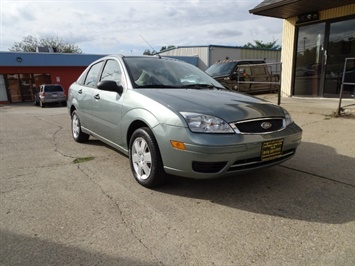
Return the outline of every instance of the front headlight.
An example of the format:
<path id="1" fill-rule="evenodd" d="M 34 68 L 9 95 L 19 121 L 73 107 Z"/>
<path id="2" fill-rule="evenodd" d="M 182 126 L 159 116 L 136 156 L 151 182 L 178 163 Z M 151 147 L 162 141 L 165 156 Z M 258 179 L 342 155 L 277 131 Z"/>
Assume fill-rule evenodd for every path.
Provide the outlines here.
<path id="1" fill-rule="evenodd" d="M 196 113 L 185 112 L 181 112 L 181 114 L 185 119 L 189 127 L 189 128 L 192 132 L 203 133 L 234 133 L 233 129 L 230 127 L 228 123 L 223 120 L 219 118 L 214 116 Z"/>
<path id="2" fill-rule="evenodd" d="M 293 123 L 293 120 L 291 116 L 288 111 L 287 112 L 284 108 L 283 111 L 285 115 L 285 120 L 286 126 L 287 126 Z"/>

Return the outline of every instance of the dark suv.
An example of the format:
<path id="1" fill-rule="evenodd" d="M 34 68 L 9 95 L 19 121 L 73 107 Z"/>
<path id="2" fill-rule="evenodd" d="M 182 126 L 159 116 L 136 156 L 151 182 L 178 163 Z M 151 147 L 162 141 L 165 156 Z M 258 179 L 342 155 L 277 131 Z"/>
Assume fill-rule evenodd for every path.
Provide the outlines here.
<path id="1" fill-rule="evenodd" d="M 64 106 L 66 106 L 67 102 L 64 90 L 62 86 L 58 84 L 42 84 L 44 85 L 40 85 L 39 89 L 36 91 L 35 96 L 35 104 L 40 106 L 43 108 L 49 103 L 60 103 Z"/>
<path id="2" fill-rule="evenodd" d="M 279 81 L 279 75 L 273 75 L 270 65 L 269 67 L 264 60 L 225 60 L 216 63 L 210 66 L 205 72 L 227 88 L 231 90 L 236 90 L 242 92 L 250 93 L 261 92 L 271 92 L 277 90 L 277 88 L 274 83 Z"/>

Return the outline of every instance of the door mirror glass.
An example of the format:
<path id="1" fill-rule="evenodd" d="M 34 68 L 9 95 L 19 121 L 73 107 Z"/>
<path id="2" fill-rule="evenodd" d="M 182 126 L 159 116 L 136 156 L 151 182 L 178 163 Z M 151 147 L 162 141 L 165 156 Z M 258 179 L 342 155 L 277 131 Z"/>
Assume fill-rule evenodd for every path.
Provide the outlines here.
<path id="1" fill-rule="evenodd" d="M 97 84 L 97 88 L 101 90 L 108 91 L 116 92 L 121 95 L 123 91 L 123 89 L 122 85 L 118 85 L 116 81 L 110 80 L 102 80 Z"/>

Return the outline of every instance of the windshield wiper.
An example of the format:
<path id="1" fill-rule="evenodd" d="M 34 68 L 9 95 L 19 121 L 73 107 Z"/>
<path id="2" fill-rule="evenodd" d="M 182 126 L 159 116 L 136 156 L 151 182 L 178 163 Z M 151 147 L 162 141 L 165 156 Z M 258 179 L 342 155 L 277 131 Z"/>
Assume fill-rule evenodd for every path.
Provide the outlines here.
<path id="1" fill-rule="evenodd" d="M 151 84 L 147 85 L 143 85 L 137 86 L 134 88 L 176 88 L 176 86 L 167 85 L 159 84 Z"/>
<path id="2" fill-rule="evenodd" d="M 184 88 L 194 88 L 198 89 L 202 88 L 200 89 L 209 88 L 214 88 L 214 86 L 210 84 L 206 84 L 204 83 L 202 84 L 188 84 L 181 86 Z"/>
<path id="3" fill-rule="evenodd" d="M 215 86 L 211 84 L 207 84 L 203 83 L 204 84 L 190 84 L 182 86 L 182 88 L 186 88 L 201 89 L 223 89 L 225 88 Z"/>

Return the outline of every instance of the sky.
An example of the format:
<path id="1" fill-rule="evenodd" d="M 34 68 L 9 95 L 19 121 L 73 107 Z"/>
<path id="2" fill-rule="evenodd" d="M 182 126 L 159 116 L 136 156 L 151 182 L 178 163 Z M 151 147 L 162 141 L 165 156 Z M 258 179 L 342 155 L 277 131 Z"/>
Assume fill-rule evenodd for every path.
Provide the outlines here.
<path id="1" fill-rule="evenodd" d="M 241 46 L 258 39 L 265 43 L 277 40 L 277 44 L 281 44 L 282 39 L 282 19 L 253 15 L 248 12 L 263 1 L 261 0 L 122 0 L 88 0 L 84 1 L 76 0 L 30 0 L 0 0 L 0 51 L 7 51 L 17 42 L 21 42 L 25 36 L 30 35 L 37 38 L 59 38 L 68 43 L 77 45 L 86 54 L 107 54 L 142 55 L 146 49 L 159 51 L 161 47 L 170 45 L 181 46 L 216 45 Z"/>

